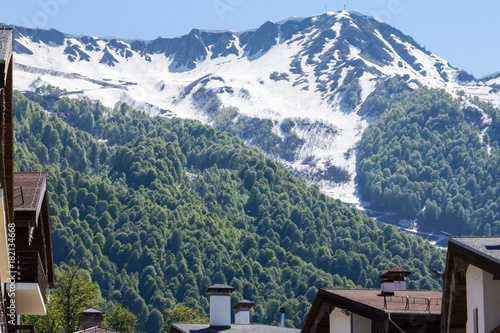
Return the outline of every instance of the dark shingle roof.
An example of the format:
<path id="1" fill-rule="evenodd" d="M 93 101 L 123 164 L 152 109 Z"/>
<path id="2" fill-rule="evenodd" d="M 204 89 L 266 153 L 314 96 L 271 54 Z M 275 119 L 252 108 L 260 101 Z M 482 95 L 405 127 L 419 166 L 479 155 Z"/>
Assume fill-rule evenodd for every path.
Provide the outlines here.
<path id="1" fill-rule="evenodd" d="M 247 300 L 244 300 L 240 301 L 231 307 L 231 309 L 249 309 L 256 305 L 254 304 L 256 303 Z"/>
<path id="2" fill-rule="evenodd" d="M 452 237 L 449 241 L 469 250 L 479 255 L 489 259 L 500 264 L 500 237 Z"/>
<path id="3" fill-rule="evenodd" d="M 210 327 L 209 324 L 201 324 L 179 323 L 173 323 L 171 326 L 181 332 L 186 333 L 216 333 L 220 332 L 225 333 L 288 333 L 297 333 L 301 331 L 299 329 L 285 328 L 258 324 L 240 325 L 234 324 L 229 328 L 214 327 Z"/>
<path id="4" fill-rule="evenodd" d="M 379 276 L 382 278 L 389 278 L 397 276 L 407 276 L 411 274 L 411 271 L 407 270 L 397 266 L 393 267 L 393 268 L 381 275 Z"/>
<path id="5" fill-rule="evenodd" d="M 235 291 L 235 288 L 231 286 L 224 284 L 214 284 L 206 289 L 206 292 L 228 292 L 230 293 Z"/>

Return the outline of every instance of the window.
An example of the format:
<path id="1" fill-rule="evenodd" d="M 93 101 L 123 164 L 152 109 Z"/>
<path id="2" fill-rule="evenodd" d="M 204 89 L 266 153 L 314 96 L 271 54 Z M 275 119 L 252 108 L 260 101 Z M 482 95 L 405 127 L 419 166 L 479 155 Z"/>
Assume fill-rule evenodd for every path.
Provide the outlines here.
<path id="1" fill-rule="evenodd" d="M 475 307 L 473 310 L 473 332 L 475 333 L 479 333 L 478 326 L 478 307 Z"/>

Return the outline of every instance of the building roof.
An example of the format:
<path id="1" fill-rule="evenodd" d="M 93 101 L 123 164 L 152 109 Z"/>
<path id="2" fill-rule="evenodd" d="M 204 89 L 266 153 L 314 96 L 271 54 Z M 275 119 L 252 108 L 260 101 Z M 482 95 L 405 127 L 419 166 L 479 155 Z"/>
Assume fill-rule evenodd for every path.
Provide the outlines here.
<path id="1" fill-rule="evenodd" d="M 381 275 L 380 274 L 380 278 L 386 278 L 399 277 L 403 277 L 407 276 L 411 274 L 411 271 L 407 270 L 397 266 L 393 267 L 393 268 Z"/>
<path id="2" fill-rule="evenodd" d="M 180 332 L 181 333 L 216 333 L 220 332 L 227 333 L 246 333 L 244 332 L 253 333 L 297 333 L 301 331 L 299 329 L 285 328 L 259 324 L 250 324 L 246 325 L 236 324 L 232 324 L 230 328 L 226 327 L 212 327 L 208 324 L 175 323 L 171 323 L 171 332 L 174 333 Z"/>
<path id="3" fill-rule="evenodd" d="M 399 318 L 404 321 L 410 317 L 438 322 L 441 314 L 442 293 L 438 291 L 416 290 L 396 290 L 393 296 L 386 295 L 385 297 L 381 295 L 381 291 L 377 289 L 339 289 L 323 288 L 319 290 L 304 324 L 302 332 L 316 332 L 318 326 L 328 325 L 328 316 L 334 308 L 341 308 L 374 321 L 380 321 L 387 318 L 388 313 L 394 318 Z"/>
<path id="4" fill-rule="evenodd" d="M 360 307 L 365 307 L 367 312 L 396 313 L 434 313 L 439 314 L 441 310 L 442 293 L 438 291 L 416 290 L 396 290 L 393 296 L 381 296 L 381 291 L 377 289 L 321 289 L 338 301 L 344 302 L 348 311 L 348 305 Z M 430 298 L 430 307 L 428 303 Z"/>
<path id="5" fill-rule="evenodd" d="M 488 268 L 493 268 L 493 266 L 499 266 L 500 269 L 500 237 L 453 237 L 449 239 L 449 247 L 451 246 L 453 252 L 460 252 L 461 255 L 470 262 L 483 269 L 488 271 Z M 495 269 L 492 274 L 499 273 Z M 486 267 L 480 267 L 481 265 L 485 265 Z"/>
<path id="6" fill-rule="evenodd" d="M 231 286 L 224 284 L 214 284 L 206 289 L 206 292 L 211 293 L 211 292 L 222 293 L 220 292 L 227 293 L 231 293 L 235 291 L 235 288 Z"/>
<path id="7" fill-rule="evenodd" d="M 98 326 L 93 327 L 75 332 L 76 333 L 127 333 L 125 332 L 109 328 L 105 328 Z"/>

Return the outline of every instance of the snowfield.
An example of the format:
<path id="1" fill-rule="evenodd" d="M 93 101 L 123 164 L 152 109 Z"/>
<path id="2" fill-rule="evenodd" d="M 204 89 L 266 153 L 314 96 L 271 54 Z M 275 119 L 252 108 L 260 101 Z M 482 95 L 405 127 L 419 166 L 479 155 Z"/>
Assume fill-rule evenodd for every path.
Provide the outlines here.
<path id="1" fill-rule="evenodd" d="M 62 45 L 37 41 L 24 30 L 20 30 L 15 42 L 32 52 L 16 52 L 15 57 L 15 88 L 24 91 L 33 91 L 45 84 L 67 90 L 69 97 L 95 99 L 110 107 L 122 100 L 153 115 L 198 119 L 206 123 L 210 121 L 203 109 L 193 106 L 192 94 L 202 87 L 216 91 L 223 105 L 237 107 L 240 113 L 248 116 L 274 120 L 276 133 L 280 134 L 279 126 L 285 118 L 323 125 L 309 128 L 300 127 L 294 132 L 306 142 L 297 152 L 294 162 L 281 161 L 290 169 L 300 174 L 320 173 L 332 165 L 348 171 L 350 178 L 349 182 L 337 183 L 327 177 L 318 181 L 324 192 L 347 203 L 360 205 L 360 199 L 356 189 L 357 160 L 356 145 L 366 127 L 374 120 L 358 115 L 358 111 L 379 80 L 397 75 L 405 78 L 414 89 L 423 84 L 434 88 L 443 88 L 455 95 L 459 89 L 500 107 L 500 94 L 495 87 L 500 85 L 500 78 L 494 76 L 478 81 L 462 82 L 458 80 L 460 72 L 443 59 L 423 51 L 400 33 L 386 31 L 388 26 L 375 20 L 354 13 L 340 12 L 309 18 L 295 18 L 267 26 L 277 27 L 278 34 L 268 40 L 262 39 L 263 49 L 251 55 L 242 40 L 251 33 L 255 42 L 260 30 L 239 33 L 200 31 L 189 34 L 206 51 L 195 58 L 194 67 L 188 62 L 182 64 L 175 60 L 181 51 L 170 54 L 134 49 L 134 41 L 93 38 L 95 43 L 90 43 L 82 36 L 65 35 Z M 356 44 L 356 29 L 363 29 L 362 23 L 379 27 L 370 32 L 370 38 L 380 43 L 393 60 L 389 62 L 380 61 L 353 44 L 343 49 L 341 44 L 349 40 Z M 359 100 L 356 107 L 349 109 L 342 102 L 343 90 L 356 70 L 359 83 Z M 214 53 L 217 44 L 209 44 L 208 37 L 221 35 L 227 34 L 228 41 L 223 51 L 234 52 L 223 56 Z M 319 50 L 313 49 L 314 41 L 321 42 L 322 34 L 335 34 L 334 38 L 326 37 Z M 88 58 L 69 54 L 68 47 L 81 50 Z M 332 75 L 337 71 L 338 87 L 330 87 Z M 301 71 L 291 69 L 293 59 L 298 59 Z M 285 75 L 285 79 L 277 80 L 270 78 L 274 72 Z M 324 20 L 331 20 L 330 32 L 324 32 Z M 292 36 L 285 39 L 291 25 L 297 26 Z M 141 41 L 147 49 L 154 41 Z M 307 158 L 315 163 L 303 163 Z M 320 67 L 321 63 L 328 60 L 326 66 Z M 262 37 L 272 33 L 263 31 Z M 337 131 L 324 131 L 330 127 Z M 273 46 L 266 49 L 267 42 Z M 186 58 L 193 55 L 187 52 Z"/>

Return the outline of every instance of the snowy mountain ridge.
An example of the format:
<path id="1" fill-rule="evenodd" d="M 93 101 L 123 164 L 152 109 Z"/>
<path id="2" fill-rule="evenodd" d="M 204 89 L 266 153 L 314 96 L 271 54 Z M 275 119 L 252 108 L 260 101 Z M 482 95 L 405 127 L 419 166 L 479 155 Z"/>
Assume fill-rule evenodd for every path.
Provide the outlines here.
<path id="1" fill-rule="evenodd" d="M 222 106 L 236 106 L 244 116 L 273 120 L 273 132 L 280 136 L 285 135 L 279 126 L 285 121 L 292 121 L 294 134 L 305 141 L 291 161 L 283 161 L 292 171 L 319 182 L 325 192 L 346 202 L 359 203 L 356 187 L 356 142 L 360 140 L 362 131 L 372 120 L 359 111 L 380 80 L 397 75 L 405 79 L 412 88 L 425 85 L 435 88 L 443 88 L 452 93 L 461 90 L 499 106 L 500 102 L 497 79 L 479 81 L 422 48 L 413 39 L 394 28 L 373 18 L 351 12 L 337 12 L 302 18 L 293 18 L 279 22 L 267 22 L 257 29 L 240 32 L 193 29 L 189 34 L 174 38 L 159 38 L 149 41 L 137 39 L 99 38 L 82 35 L 68 35 L 55 30 L 42 30 L 16 27 L 15 57 L 16 89 L 32 91 L 46 84 L 67 90 L 69 96 L 96 99 L 111 107 L 119 100 L 154 114 L 198 119 L 204 122 L 211 122 L 206 105 L 196 100 L 196 93 L 202 89 L 212 91 Z M 330 177 L 328 170 L 333 167 L 346 171 L 350 180 L 339 183 Z"/>

